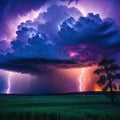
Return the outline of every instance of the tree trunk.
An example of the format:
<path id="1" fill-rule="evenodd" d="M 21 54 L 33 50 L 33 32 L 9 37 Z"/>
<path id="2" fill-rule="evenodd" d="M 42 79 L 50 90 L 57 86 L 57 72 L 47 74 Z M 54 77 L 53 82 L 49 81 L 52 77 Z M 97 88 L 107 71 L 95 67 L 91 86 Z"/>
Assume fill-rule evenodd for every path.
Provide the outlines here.
<path id="1" fill-rule="evenodd" d="M 110 78 L 109 81 L 110 91 L 110 95 L 112 104 L 115 104 L 114 94 L 112 88 L 112 82 Z"/>

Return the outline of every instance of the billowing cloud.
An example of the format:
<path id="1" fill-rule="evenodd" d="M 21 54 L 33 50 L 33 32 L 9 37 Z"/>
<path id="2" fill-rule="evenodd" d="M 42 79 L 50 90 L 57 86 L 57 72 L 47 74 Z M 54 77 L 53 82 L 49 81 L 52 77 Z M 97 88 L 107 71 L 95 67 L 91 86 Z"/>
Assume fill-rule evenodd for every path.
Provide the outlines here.
<path id="1" fill-rule="evenodd" d="M 25 41 L 29 38 L 36 35 L 36 34 L 40 32 L 40 33 L 44 33 L 48 38 L 52 40 L 59 39 L 58 36 L 59 38 L 57 31 L 58 33 L 59 24 L 67 18 L 71 16 L 71 17 L 78 18 L 78 16 L 82 16 L 81 12 L 75 8 L 71 7 L 73 8 L 68 8 L 67 6 L 59 5 L 54 4 L 54 5 L 49 6 L 46 12 L 40 13 L 38 17 L 32 21 L 29 20 L 24 23 L 21 23 L 18 27 L 17 35 L 17 39 Z M 55 11 L 60 11 L 58 12 L 53 12 Z"/>
<path id="2" fill-rule="evenodd" d="M 120 34 L 120 30 L 113 19 L 108 18 L 104 19 L 101 19 L 99 15 L 94 15 L 93 13 L 89 13 L 87 17 L 80 17 L 77 21 L 73 18 L 69 18 L 67 19 L 61 24 L 59 32 L 59 35 L 61 39 L 61 46 L 64 46 L 66 50 L 73 51 L 75 54 L 74 60 L 75 59 L 82 61 L 94 61 L 94 60 L 98 61 L 100 57 L 108 57 L 119 52 L 120 50 L 120 39 L 119 41 Z"/>
<path id="3" fill-rule="evenodd" d="M 20 15 L 21 17 L 27 15 L 25 14 L 32 12 L 30 11 L 35 11 L 39 9 L 44 5 L 46 4 L 57 3 L 61 2 L 61 0 L 53 1 L 55 0 L 34 0 L 36 1 L 32 0 L 16 0 L 18 1 L 14 0 L 1 0 L 0 3 L 0 29 L 1 27 L 0 32 L 0 39 L 9 38 L 11 38 L 10 24 L 12 24 L 13 20 L 15 23 L 14 19 L 15 21 L 17 17 L 18 19 Z"/>
<path id="4" fill-rule="evenodd" d="M 94 15 L 93 13 L 89 13 L 87 17 L 80 17 L 79 20 L 75 21 L 74 18 L 69 18 L 64 21 L 61 25 L 61 30 L 60 28 L 59 34 L 61 38 L 64 45 L 86 45 L 103 47 L 109 47 L 119 43 L 119 34 L 120 36 L 119 30 L 114 20 L 109 18 L 107 18 L 103 20 L 98 16 L 100 15 Z"/>
<path id="5" fill-rule="evenodd" d="M 97 63 L 100 58 L 104 56 L 109 56 L 115 53 L 119 52 L 119 42 L 120 44 L 119 38 L 120 34 L 119 33 L 119 29 L 116 24 L 114 20 L 109 18 L 101 19 L 99 15 L 94 15 L 93 13 L 89 13 L 87 17 L 83 17 L 81 13 L 78 9 L 71 7 L 70 9 L 66 6 L 53 4 L 53 5 L 49 6 L 45 12 L 40 13 L 38 17 L 33 20 L 34 21 L 29 20 L 25 22 L 18 25 L 18 29 L 16 32 L 17 36 L 15 40 L 11 42 L 11 51 L 5 55 L 1 55 L 1 59 L 0 68 L 11 70 L 24 73 L 36 73 L 53 70 L 56 68 L 72 68 L 79 67 L 90 66 Z M 60 12 L 55 12 L 55 10 Z"/>

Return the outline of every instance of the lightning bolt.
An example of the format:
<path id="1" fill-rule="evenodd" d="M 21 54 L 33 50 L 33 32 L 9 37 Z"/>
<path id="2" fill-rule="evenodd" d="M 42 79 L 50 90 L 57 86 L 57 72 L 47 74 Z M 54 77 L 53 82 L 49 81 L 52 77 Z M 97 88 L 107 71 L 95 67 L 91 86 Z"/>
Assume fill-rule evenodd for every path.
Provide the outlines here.
<path id="1" fill-rule="evenodd" d="M 11 89 L 11 82 L 12 72 L 10 72 L 8 78 L 7 82 L 8 80 L 8 87 L 6 91 L 7 94 L 9 94 Z"/>
<path id="2" fill-rule="evenodd" d="M 80 69 L 80 75 L 78 79 L 76 80 L 80 83 L 79 84 L 78 88 L 80 92 L 84 91 L 85 89 L 84 81 L 85 73 L 85 68 L 81 68 L 83 69 Z"/>

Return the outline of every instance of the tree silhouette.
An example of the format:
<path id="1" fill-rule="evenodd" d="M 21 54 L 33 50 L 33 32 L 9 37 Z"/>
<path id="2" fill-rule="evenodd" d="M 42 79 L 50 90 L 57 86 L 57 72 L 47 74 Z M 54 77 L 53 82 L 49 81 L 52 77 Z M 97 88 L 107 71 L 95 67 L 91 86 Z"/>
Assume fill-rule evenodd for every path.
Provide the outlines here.
<path id="1" fill-rule="evenodd" d="M 113 83 L 113 81 L 117 80 L 115 79 L 120 79 L 120 73 L 118 73 L 118 70 L 120 70 L 120 67 L 116 64 L 114 59 L 103 59 L 98 63 L 98 67 L 100 67 L 94 71 L 94 74 L 97 74 L 99 77 L 99 81 L 98 79 L 97 84 L 103 88 L 103 91 L 107 91 L 110 90 L 110 95 L 112 104 L 113 103 L 115 103 L 115 99 L 114 96 L 115 98 L 114 94 L 113 89 L 115 86 Z"/>

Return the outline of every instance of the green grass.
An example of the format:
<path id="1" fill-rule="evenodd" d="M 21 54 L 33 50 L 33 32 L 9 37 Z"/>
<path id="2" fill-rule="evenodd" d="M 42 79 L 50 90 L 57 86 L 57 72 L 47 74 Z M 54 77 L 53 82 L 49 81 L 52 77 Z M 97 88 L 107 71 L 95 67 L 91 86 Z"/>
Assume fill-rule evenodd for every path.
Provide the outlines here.
<path id="1" fill-rule="evenodd" d="M 49 96 L 18 96 L 20 95 L 12 96 L 2 96 L 1 94 L 0 99 L 0 120 L 120 120 L 120 100 L 114 105 L 111 104 L 109 100 L 109 99 L 102 95 L 88 95 L 84 96 L 78 95 L 69 95 Z"/>

